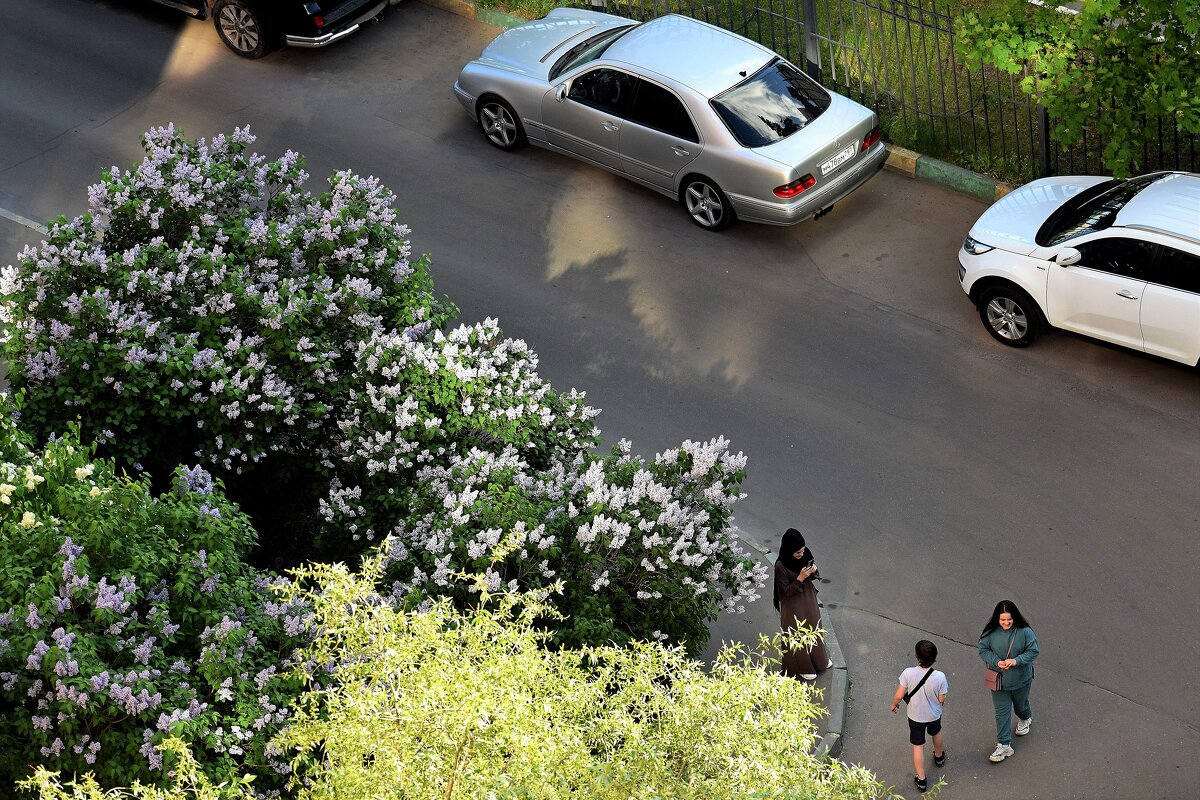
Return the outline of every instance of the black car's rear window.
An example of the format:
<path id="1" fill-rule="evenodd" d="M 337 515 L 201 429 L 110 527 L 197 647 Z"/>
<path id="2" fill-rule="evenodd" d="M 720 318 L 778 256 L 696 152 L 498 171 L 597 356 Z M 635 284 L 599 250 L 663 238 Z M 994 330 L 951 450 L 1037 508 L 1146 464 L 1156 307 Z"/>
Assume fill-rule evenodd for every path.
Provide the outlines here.
<path id="1" fill-rule="evenodd" d="M 823 113 L 831 101 L 830 95 L 821 86 L 787 62 L 776 59 L 749 78 L 712 99 L 712 105 L 739 143 L 747 147 L 759 147 L 779 141 L 800 130 Z"/>
<path id="2" fill-rule="evenodd" d="M 1161 174 L 1152 174 L 1121 181 L 1107 181 L 1080 192 L 1057 209 L 1043 224 L 1034 237 L 1039 246 L 1045 247 L 1057 245 L 1083 234 L 1106 229 L 1111 226 L 1118 213 L 1137 193 L 1160 178 Z"/>

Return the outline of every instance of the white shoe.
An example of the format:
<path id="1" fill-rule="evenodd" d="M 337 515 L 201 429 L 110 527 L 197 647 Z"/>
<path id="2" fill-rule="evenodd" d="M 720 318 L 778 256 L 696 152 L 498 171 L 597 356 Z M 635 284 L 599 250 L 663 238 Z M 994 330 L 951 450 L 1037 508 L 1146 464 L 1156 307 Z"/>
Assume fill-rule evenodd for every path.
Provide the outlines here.
<path id="1" fill-rule="evenodd" d="M 998 743 L 996 749 L 989 757 L 989 760 L 994 763 L 1002 762 L 1005 758 L 1013 756 L 1015 752 L 1011 746 Z"/>
<path id="2" fill-rule="evenodd" d="M 1029 719 L 1023 719 L 1017 718 L 1017 723 L 1014 730 L 1014 734 L 1017 736 L 1023 736 L 1029 733 L 1032 723 L 1032 715 Z"/>
<path id="3" fill-rule="evenodd" d="M 800 677 L 807 681 L 813 681 L 817 678 L 817 674 L 801 674 Z"/>

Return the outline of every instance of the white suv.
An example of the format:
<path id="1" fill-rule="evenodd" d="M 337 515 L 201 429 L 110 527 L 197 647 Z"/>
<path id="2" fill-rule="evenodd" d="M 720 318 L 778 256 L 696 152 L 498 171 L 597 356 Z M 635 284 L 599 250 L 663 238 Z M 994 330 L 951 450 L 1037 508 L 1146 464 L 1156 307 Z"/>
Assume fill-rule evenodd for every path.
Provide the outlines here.
<path id="1" fill-rule="evenodd" d="M 976 305 L 987 331 L 1000 342 L 1017 347 L 1028 346 L 1048 324 L 1184 363 L 1200 366 L 1200 173 L 1160 172 L 1120 181 L 1099 177 L 1080 176 L 1040 179 L 1013 191 L 988 209 L 971 229 L 959 253 L 961 286 Z"/>

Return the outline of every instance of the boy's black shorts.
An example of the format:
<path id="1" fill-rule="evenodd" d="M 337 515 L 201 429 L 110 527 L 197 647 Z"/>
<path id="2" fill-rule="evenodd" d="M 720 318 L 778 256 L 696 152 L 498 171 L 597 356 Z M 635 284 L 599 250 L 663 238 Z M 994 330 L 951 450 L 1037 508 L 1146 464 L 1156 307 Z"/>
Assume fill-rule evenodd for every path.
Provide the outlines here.
<path id="1" fill-rule="evenodd" d="M 923 745 L 926 741 L 926 730 L 931 737 L 937 735 L 941 730 L 942 724 L 940 718 L 931 722 L 917 722 L 911 719 L 908 720 L 910 731 L 910 742 L 914 745 Z"/>

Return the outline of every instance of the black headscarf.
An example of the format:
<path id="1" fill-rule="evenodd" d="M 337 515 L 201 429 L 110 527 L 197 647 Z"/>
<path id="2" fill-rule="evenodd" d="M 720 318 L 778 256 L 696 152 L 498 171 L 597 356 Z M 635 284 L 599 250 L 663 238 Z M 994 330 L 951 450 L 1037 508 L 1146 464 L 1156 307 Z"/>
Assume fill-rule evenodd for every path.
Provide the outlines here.
<path id="1" fill-rule="evenodd" d="M 798 559 L 794 556 L 795 552 L 806 545 L 803 535 L 796 528 L 790 528 L 785 531 L 781 540 L 777 561 L 785 566 L 788 570 L 798 573 L 804 568 L 814 563 L 814 557 L 810 549 L 806 548 L 802 557 Z M 776 582 L 773 592 L 773 606 L 778 610 L 780 606 L 778 582 Z"/>

